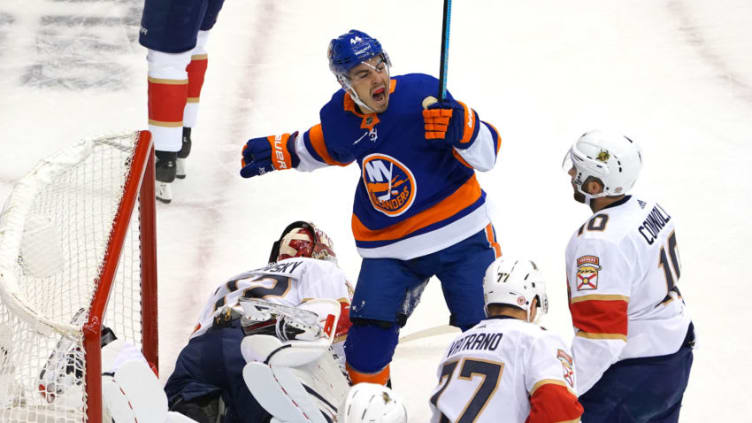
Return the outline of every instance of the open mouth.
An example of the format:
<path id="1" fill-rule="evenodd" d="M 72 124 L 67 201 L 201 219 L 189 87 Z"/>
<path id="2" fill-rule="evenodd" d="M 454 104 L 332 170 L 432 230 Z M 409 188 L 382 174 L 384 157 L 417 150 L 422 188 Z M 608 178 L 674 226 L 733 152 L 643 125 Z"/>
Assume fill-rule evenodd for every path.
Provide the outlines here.
<path id="1" fill-rule="evenodd" d="M 380 103 L 384 101 L 386 97 L 386 92 L 384 87 L 382 87 L 377 89 L 372 92 L 372 97 L 375 101 Z"/>

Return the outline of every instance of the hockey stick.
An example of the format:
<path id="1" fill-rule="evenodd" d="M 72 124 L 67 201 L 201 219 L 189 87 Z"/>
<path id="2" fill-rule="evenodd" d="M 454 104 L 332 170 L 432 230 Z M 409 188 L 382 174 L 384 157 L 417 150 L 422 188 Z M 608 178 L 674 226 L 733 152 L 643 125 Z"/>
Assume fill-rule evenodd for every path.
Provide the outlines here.
<path id="1" fill-rule="evenodd" d="M 443 9 L 442 36 L 441 45 L 440 66 L 438 95 L 438 99 L 432 96 L 428 96 L 422 100 L 422 105 L 425 110 L 432 104 L 443 101 L 446 97 L 446 86 L 448 66 L 448 59 L 449 37 L 451 10 L 451 0 L 444 0 Z"/>
<path id="2" fill-rule="evenodd" d="M 441 325 L 421 330 L 404 336 L 399 339 L 399 343 L 401 344 L 430 337 L 449 333 L 453 333 L 458 331 L 458 329 L 449 325 Z"/>
<path id="3" fill-rule="evenodd" d="M 440 71 L 439 84 L 438 101 L 441 102 L 446 98 L 446 83 L 448 67 L 448 59 L 449 37 L 450 27 L 451 5 L 451 0 L 444 0 L 443 9 L 442 40 L 440 62 Z"/>

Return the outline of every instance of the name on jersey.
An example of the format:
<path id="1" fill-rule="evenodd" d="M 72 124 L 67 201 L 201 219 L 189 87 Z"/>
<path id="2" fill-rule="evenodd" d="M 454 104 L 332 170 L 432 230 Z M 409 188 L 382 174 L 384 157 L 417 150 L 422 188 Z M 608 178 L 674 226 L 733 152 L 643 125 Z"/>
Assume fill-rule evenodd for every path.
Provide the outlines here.
<path id="1" fill-rule="evenodd" d="M 288 273 L 292 273 L 303 261 L 286 261 L 282 263 L 272 263 L 262 268 L 254 270 L 253 272 Z"/>
<path id="2" fill-rule="evenodd" d="M 671 220 L 671 216 L 657 204 L 656 204 L 647 217 L 639 227 L 638 230 L 649 245 L 652 245 L 660 232 L 667 224 Z"/>
<path id="3" fill-rule="evenodd" d="M 455 341 L 451 346 L 447 354 L 447 357 L 462 351 L 471 350 L 480 350 L 495 351 L 497 348 L 503 336 L 503 334 L 499 332 L 495 333 L 484 333 L 472 334 Z"/>

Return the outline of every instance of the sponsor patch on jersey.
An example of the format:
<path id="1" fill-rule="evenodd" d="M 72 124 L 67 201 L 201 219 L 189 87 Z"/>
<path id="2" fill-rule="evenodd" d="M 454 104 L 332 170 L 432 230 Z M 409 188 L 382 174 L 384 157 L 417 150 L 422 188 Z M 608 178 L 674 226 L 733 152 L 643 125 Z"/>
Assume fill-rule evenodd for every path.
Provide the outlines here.
<path id="1" fill-rule="evenodd" d="M 570 385 L 570 387 L 574 388 L 574 373 L 573 358 L 562 349 L 557 349 L 557 357 L 561 363 L 563 370 L 563 377 L 566 382 Z"/>
<path id="2" fill-rule="evenodd" d="M 597 289 L 598 281 L 598 274 L 601 269 L 599 265 L 599 257 L 590 255 L 582 256 L 577 259 L 577 264 L 578 268 L 577 273 L 577 291 L 586 290 L 593 290 Z"/>
<path id="3" fill-rule="evenodd" d="M 371 154 L 364 158 L 362 164 L 362 178 L 372 205 L 378 211 L 388 216 L 398 216 L 406 212 L 414 202 L 417 190 L 416 181 L 411 171 L 400 161 L 390 156 L 383 154 Z"/>

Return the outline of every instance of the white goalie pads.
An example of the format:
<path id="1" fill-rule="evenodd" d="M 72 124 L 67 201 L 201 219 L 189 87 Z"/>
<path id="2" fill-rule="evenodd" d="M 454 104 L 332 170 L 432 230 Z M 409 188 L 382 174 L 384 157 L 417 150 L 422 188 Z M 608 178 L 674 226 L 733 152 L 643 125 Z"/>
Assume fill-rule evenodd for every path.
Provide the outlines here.
<path id="1" fill-rule="evenodd" d="M 241 342 L 241 352 L 248 363 L 243 370 L 243 377 L 254 398 L 279 422 L 303 422 L 324 423 L 336 421 L 337 405 L 343 401 L 349 389 L 348 380 L 343 374 L 330 349 L 341 308 L 337 301 L 326 299 L 315 299 L 307 302 L 296 308 L 276 305 L 257 300 L 240 302 L 245 312 L 244 319 L 260 321 L 275 317 L 279 320 L 287 320 L 298 328 L 303 330 L 307 340 L 296 339 L 283 341 L 274 336 L 261 334 L 248 336 Z"/>
<path id="2" fill-rule="evenodd" d="M 138 348 L 121 340 L 115 340 L 102 349 L 102 385 L 103 421 L 118 423 L 163 423 L 167 422 L 180 423 L 190 423 L 195 421 L 181 414 L 168 411 L 167 399 L 161 384 Z"/>
<path id="3" fill-rule="evenodd" d="M 269 365 L 257 362 L 248 363 L 244 368 L 243 375 L 245 382 L 255 399 L 279 422 L 301 422 L 324 423 L 336 421 L 337 406 L 343 402 L 348 392 L 349 384 L 330 354 L 325 354 L 316 362 L 297 368 Z"/>

